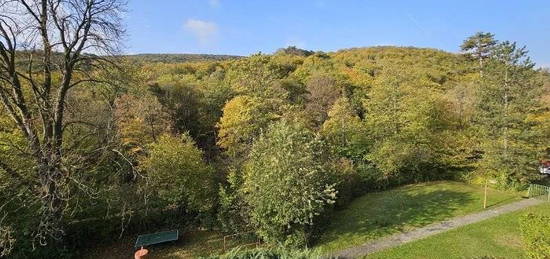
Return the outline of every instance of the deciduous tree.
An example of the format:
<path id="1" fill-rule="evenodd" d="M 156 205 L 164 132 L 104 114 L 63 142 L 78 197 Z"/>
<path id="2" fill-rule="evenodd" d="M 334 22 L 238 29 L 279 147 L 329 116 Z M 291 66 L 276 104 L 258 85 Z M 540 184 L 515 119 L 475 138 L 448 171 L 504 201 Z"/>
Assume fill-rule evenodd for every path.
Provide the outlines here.
<path id="1" fill-rule="evenodd" d="M 119 0 L 8 0 L 0 2 L 0 99 L 6 110 L 26 140 L 28 155 L 34 159 L 37 182 L 29 186 L 40 200 L 42 205 L 37 215 L 42 221 L 33 231 L 42 245 L 50 238 L 59 239 L 63 234 L 62 220 L 72 176 L 71 165 L 64 143 L 64 131 L 76 122 L 67 120 L 65 115 L 67 96 L 73 88 L 89 83 L 98 81 L 91 72 L 92 68 L 99 70 L 106 69 L 105 65 L 110 63 L 105 56 L 117 52 L 118 43 L 124 32 L 120 19 L 125 3 Z M 2 167 L 6 172 L 14 169 Z M 23 174 L 15 170 L 14 174 Z"/>
<path id="2" fill-rule="evenodd" d="M 167 135 L 163 135 L 159 137 L 158 142 L 150 144 L 148 148 L 148 154 L 140 162 L 140 166 L 143 170 L 148 183 L 147 190 L 154 193 L 157 196 L 166 204 L 160 208 L 168 206 L 184 207 L 189 210 L 203 212 L 213 208 L 216 200 L 216 191 L 215 180 L 212 168 L 204 162 L 203 154 L 201 150 L 196 147 L 195 143 L 188 134 L 184 134 L 179 137 Z"/>
<path id="3" fill-rule="evenodd" d="M 313 223 L 314 218 L 324 211 L 326 206 L 334 202 L 336 198 L 336 194 L 333 183 L 329 182 L 329 174 L 326 167 L 326 154 L 322 143 L 306 128 L 296 124 L 291 124 L 283 120 L 272 125 L 267 132 L 256 141 L 244 166 L 244 178 L 243 189 L 245 200 L 250 207 L 251 218 L 258 235 L 268 242 L 274 244 L 281 244 L 289 246 L 302 246 L 307 244 L 308 234 L 308 229 Z"/>

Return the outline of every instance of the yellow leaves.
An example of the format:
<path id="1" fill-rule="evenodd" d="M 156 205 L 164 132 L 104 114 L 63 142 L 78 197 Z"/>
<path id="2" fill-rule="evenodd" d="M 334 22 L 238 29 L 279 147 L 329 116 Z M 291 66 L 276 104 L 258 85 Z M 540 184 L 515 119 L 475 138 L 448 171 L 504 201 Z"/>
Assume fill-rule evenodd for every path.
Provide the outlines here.
<path id="1" fill-rule="evenodd" d="M 115 101 L 115 118 L 117 122 L 118 130 L 118 135 L 122 144 L 129 149 L 132 153 L 137 154 L 143 151 L 145 145 L 154 142 L 161 134 L 169 131 L 171 126 L 168 115 L 163 109 L 161 105 L 155 97 L 151 96 L 147 96 L 139 97 L 131 95 L 123 95 Z"/>
<path id="2" fill-rule="evenodd" d="M 272 99 L 263 99 L 246 95 L 238 96 L 227 102 L 223 110 L 223 115 L 218 124 L 218 145 L 227 150 L 230 155 L 235 155 L 248 149 L 254 138 L 258 136 L 261 130 L 267 126 L 271 121 L 279 117 L 276 114 L 276 100 Z"/>
<path id="3" fill-rule="evenodd" d="M 550 111 L 547 111 L 540 114 L 532 115 L 528 115 L 526 119 L 526 123 L 532 123 L 536 125 L 535 130 L 539 132 L 540 135 L 541 133 L 541 145 L 538 147 L 543 150 L 546 149 L 550 149 Z"/>
<path id="4" fill-rule="evenodd" d="M 338 145 L 345 145 L 350 140 L 359 135 L 364 135 L 364 125 L 358 116 L 352 112 L 353 110 L 347 98 L 339 98 L 334 104 L 328 113 L 329 119 L 324 122 L 320 132 L 324 136 L 332 143 L 338 143 Z"/>
<path id="5" fill-rule="evenodd" d="M 140 159 L 140 167 L 148 175 L 148 187 L 151 192 L 155 193 L 163 200 L 170 203 L 170 205 L 179 206 L 184 202 L 191 210 L 202 211 L 206 211 L 214 206 L 213 199 L 216 188 L 214 184 L 213 169 L 204 162 L 201 150 L 195 146 L 195 143 L 189 135 L 185 134 L 178 137 L 164 134 L 159 137 L 157 142 L 148 146 L 149 152 L 147 156 Z"/>
<path id="6" fill-rule="evenodd" d="M 245 136 L 250 133 L 252 125 L 247 124 L 252 124 L 253 116 L 253 110 L 259 106 L 259 100 L 249 96 L 238 96 L 227 102 L 223 110 L 223 116 L 220 120 L 217 126 L 219 129 L 218 135 L 219 139 L 218 143 L 222 148 L 229 149 L 238 143 L 240 138 Z"/>

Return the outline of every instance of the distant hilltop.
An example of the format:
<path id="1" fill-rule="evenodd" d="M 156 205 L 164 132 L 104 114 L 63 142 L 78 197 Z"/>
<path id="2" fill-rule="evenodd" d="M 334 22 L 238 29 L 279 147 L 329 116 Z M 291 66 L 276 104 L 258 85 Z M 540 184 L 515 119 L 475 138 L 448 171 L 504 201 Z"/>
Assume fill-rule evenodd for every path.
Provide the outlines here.
<path id="1" fill-rule="evenodd" d="M 137 61 L 153 62 L 170 63 L 180 63 L 192 61 L 211 61 L 222 60 L 237 59 L 242 58 L 242 56 L 230 55 L 225 55 L 203 54 L 136 54 L 132 55 L 121 55 L 127 58 L 134 59 Z"/>

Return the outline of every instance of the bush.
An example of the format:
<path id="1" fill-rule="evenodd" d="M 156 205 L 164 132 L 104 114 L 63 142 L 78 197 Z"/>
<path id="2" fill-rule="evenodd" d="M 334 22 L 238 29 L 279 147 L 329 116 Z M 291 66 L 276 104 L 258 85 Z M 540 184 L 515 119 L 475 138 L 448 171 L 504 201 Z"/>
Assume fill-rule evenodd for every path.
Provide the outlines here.
<path id="1" fill-rule="evenodd" d="M 291 250 L 280 248 L 264 248 L 247 250 L 243 250 L 239 248 L 236 248 L 223 255 L 219 256 L 213 256 L 208 259 L 255 259 L 259 258 L 264 259 L 306 259 L 321 258 L 321 254 L 307 250 Z"/>
<path id="2" fill-rule="evenodd" d="M 531 213 L 521 216 L 520 223 L 521 229 L 524 242 L 527 249 L 527 254 L 532 258 L 550 258 L 550 217 L 543 215 L 538 215 Z"/>
<path id="3" fill-rule="evenodd" d="M 267 242 L 273 244 L 278 244 L 288 247 L 300 247 L 307 244 L 310 228 L 313 223 L 314 218 L 322 213 L 327 204 L 332 204 L 336 198 L 334 184 L 330 182 L 326 156 L 323 143 L 316 138 L 313 133 L 300 125 L 281 121 L 272 125 L 266 134 L 262 135 L 254 144 L 248 159 L 244 166 L 244 179 L 243 186 L 244 200 L 250 208 L 250 217 L 258 235 Z"/>
<path id="4" fill-rule="evenodd" d="M 242 180 L 239 173 L 235 170 L 231 170 L 228 175 L 228 185 L 220 187 L 219 196 L 218 218 L 222 231 L 233 233 L 248 232 L 250 226 L 248 217 L 249 213 L 247 205 L 245 202 L 239 189 L 242 184 Z"/>

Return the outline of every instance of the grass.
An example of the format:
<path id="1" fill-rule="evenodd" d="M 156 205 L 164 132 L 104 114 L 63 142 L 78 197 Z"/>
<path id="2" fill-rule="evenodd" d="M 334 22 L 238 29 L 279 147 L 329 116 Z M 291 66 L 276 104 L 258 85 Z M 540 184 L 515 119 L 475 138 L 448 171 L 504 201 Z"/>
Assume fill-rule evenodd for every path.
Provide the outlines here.
<path id="1" fill-rule="evenodd" d="M 315 253 L 326 253 L 361 244 L 370 240 L 401 231 L 405 231 L 457 216 L 463 215 L 482 210 L 483 192 L 483 187 L 456 182 L 441 181 L 428 183 L 409 185 L 387 191 L 367 194 L 354 200 L 346 209 L 336 212 L 326 230 L 321 237 L 315 248 Z M 151 258 L 195 258 L 223 253 L 223 234 L 213 231 L 196 231 L 186 233 L 175 243 L 171 243 L 149 247 Z M 94 247 L 85 252 L 82 258 L 130 258 L 135 251 L 133 247 L 136 237 L 132 235 L 110 245 Z M 519 194 L 492 190 L 488 190 L 489 206 L 497 206 L 520 199 Z M 228 243 L 228 249 L 248 243 L 232 239 Z"/>
<path id="2" fill-rule="evenodd" d="M 376 253 L 366 258 L 436 258 L 448 259 L 459 258 L 470 258 L 482 256 L 489 256 L 497 258 L 528 258 L 524 251 L 519 224 L 519 217 L 524 214 L 532 212 L 550 215 L 550 204 L 543 204 L 519 211 L 503 215 L 480 222 L 465 226 L 443 233 L 436 235 L 414 242 Z"/>
<path id="3" fill-rule="evenodd" d="M 185 233 L 176 243 L 169 243 L 147 247 L 149 251 L 149 258 L 156 258 L 167 259 L 176 258 L 195 258 L 199 257 L 219 254 L 223 254 L 223 234 L 213 231 L 196 231 Z M 135 251 L 133 247 L 136 237 L 128 237 L 111 245 L 95 247 L 85 252 L 83 258 L 96 258 L 109 259 L 132 258 Z M 227 243 L 227 250 L 244 245 L 253 241 L 246 242 L 238 240 L 234 238 L 228 238 Z M 251 247 L 256 247 L 252 245 Z"/>
<path id="4" fill-rule="evenodd" d="M 483 187 L 458 182 L 444 181 L 426 183 L 409 185 L 387 191 L 367 194 L 353 201 L 348 208 L 335 213 L 329 225 L 322 235 L 315 248 L 323 253 L 328 253 L 363 244 L 368 241 L 398 232 L 406 231 L 451 218 L 483 210 Z M 504 192 L 491 189 L 488 192 L 488 206 L 493 207 L 521 199 L 519 193 Z"/>

